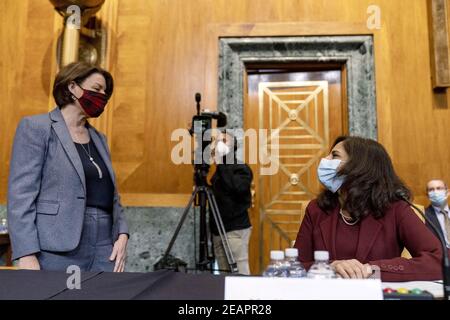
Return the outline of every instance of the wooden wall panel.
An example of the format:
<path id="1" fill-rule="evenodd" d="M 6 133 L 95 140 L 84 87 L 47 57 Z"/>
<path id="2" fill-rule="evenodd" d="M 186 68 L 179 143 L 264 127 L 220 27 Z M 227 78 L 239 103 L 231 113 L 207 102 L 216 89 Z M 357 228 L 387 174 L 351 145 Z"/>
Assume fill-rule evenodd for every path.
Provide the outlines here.
<path id="1" fill-rule="evenodd" d="M 48 102 L 52 55 L 54 13 L 51 4 L 46 0 L 23 0 L 19 1 L 8 0 L 0 2 L 0 60 L 0 174 L 0 203 L 6 203 L 7 180 L 9 167 L 9 160 L 14 132 L 20 118 L 26 115 L 41 113 L 48 111 Z"/>
<path id="2" fill-rule="evenodd" d="M 192 170 L 190 165 L 175 166 L 170 160 L 170 151 L 174 144 L 170 140 L 171 130 L 188 126 L 194 111 L 194 92 L 203 92 L 205 106 L 215 109 L 217 82 L 217 55 L 211 55 L 211 48 L 217 48 L 217 38 L 210 33 L 219 25 L 227 25 L 234 33 L 251 34 L 265 26 L 279 23 L 291 27 L 280 33 L 296 35 L 318 34 L 360 33 L 361 27 L 366 25 L 368 6 L 374 3 L 370 0 L 135 0 L 118 2 L 115 51 L 112 55 L 116 84 L 109 136 L 114 162 L 125 204 L 154 205 L 168 205 L 172 197 L 180 207 L 186 194 L 191 192 Z M 448 146 L 450 110 L 434 107 L 430 76 L 429 39 L 426 0 L 379 0 L 382 26 L 380 30 L 361 30 L 366 34 L 375 34 L 375 48 L 379 139 L 391 154 L 399 174 L 413 189 L 419 203 L 426 204 L 423 188 L 428 178 L 440 176 L 450 182 L 450 150 Z M 47 111 L 51 75 L 54 11 L 48 0 L 2 0 L 0 4 L 1 21 L 0 58 L 0 114 L 2 123 L 0 141 L 0 202 L 5 203 L 7 171 L 12 139 L 18 120 L 24 115 Z M 313 29 L 314 25 L 323 25 L 326 29 Z"/>
<path id="3" fill-rule="evenodd" d="M 110 137 L 110 141 L 116 173 L 122 190 L 128 184 L 127 192 L 145 192 L 146 173 L 137 177 L 133 176 L 145 165 L 144 153 L 146 149 L 143 138 L 145 130 L 146 104 L 146 96 L 151 89 L 151 85 L 147 81 L 145 70 L 149 67 L 147 61 L 150 38 L 146 36 L 151 16 L 145 1 L 120 1 L 118 8 L 116 50 L 114 56 L 116 85 L 115 89 L 112 122 L 112 133 Z"/>

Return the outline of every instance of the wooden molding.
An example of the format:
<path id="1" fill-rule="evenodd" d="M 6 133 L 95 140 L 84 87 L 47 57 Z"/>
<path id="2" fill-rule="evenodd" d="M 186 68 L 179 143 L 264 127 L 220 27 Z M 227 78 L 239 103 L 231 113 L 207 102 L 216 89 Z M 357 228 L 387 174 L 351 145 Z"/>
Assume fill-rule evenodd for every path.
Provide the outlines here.
<path id="1" fill-rule="evenodd" d="M 54 109 L 56 104 L 54 100 L 52 92 L 55 78 L 56 74 L 59 72 L 59 68 L 57 60 L 57 52 L 58 40 L 62 32 L 63 28 L 64 19 L 55 10 L 54 14 L 53 31 L 53 37 L 51 57 L 51 67 L 50 65 L 51 71 L 50 76 L 49 93 L 48 110 L 50 111 Z"/>
<path id="2" fill-rule="evenodd" d="M 450 26 L 449 22 L 450 16 L 450 0 L 427 0 L 427 5 L 429 20 L 430 51 L 431 65 L 431 74 L 433 87 L 434 89 L 450 87 Z"/>
<path id="3" fill-rule="evenodd" d="M 123 206 L 138 207 L 184 207 L 188 204 L 191 194 L 166 194 L 144 193 L 122 193 L 121 196 L 121 202 Z"/>
<path id="4" fill-rule="evenodd" d="M 249 23 L 219 24 L 207 24 L 207 56 L 205 72 L 205 83 L 207 87 L 203 88 L 205 105 L 217 106 L 217 72 L 211 72 L 211 70 L 218 71 L 218 39 L 222 37 L 254 37 L 287 36 L 308 36 L 331 35 L 375 35 L 379 31 L 368 29 L 366 23 L 355 23 L 351 22 L 347 23 L 339 22 L 282 22 L 278 23 Z"/>
<path id="5" fill-rule="evenodd" d="M 102 27 L 102 32 L 104 32 L 103 39 L 106 43 L 106 52 L 100 54 L 104 59 L 101 63 L 101 67 L 110 72 L 115 80 L 115 69 L 114 69 L 116 62 L 115 52 L 117 32 L 118 14 L 118 0 L 109 0 L 104 3 L 101 9 L 96 16 L 101 23 Z M 108 103 L 108 105 L 101 117 L 89 120 L 90 124 L 103 133 L 108 137 L 108 143 L 110 150 L 112 143 L 112 121 L 115 102 L 114 93 Z"/>

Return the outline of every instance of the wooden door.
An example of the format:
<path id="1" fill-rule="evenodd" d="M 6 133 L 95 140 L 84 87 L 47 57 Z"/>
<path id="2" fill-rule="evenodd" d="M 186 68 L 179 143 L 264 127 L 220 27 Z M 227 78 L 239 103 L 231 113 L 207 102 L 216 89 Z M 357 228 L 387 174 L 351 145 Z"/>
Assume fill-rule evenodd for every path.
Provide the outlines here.
<path id="1" fill-rule="evenodd" d="M 250 263 L 252 274 L 260 274 L 269 261 L 269 250 L 282 250 L 291 246 L 296 237 L 306 206 L 311 199 L 315 198 L 321 188 L 316 175 L 317 166 L 321 158 L 328 153 L 331 144 L 336 137 L 347 132 L 345 82 L 345 70 L 339 67 L 324 70 L 311 70 L 303 71 L 284 69 L 247 69 L 246 80 L 246 95 L 244 99 L 244 129 L 268 129 L 267 150 L 278 150 L 277 161 L 278 171 L 271 175 L 263 175 L 260 170 L 263 165 L 259 163 L 250 165 L 254 173 L 254 204 L 250 212 L 253 229 L 250 245 Z M 271 135 L 279 139 L 270 139 Z"/>

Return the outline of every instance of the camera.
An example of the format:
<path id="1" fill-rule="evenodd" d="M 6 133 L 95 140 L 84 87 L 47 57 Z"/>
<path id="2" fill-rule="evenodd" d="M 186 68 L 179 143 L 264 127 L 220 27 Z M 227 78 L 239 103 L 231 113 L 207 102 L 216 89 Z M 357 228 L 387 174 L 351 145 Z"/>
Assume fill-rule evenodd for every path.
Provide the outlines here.
<path id="1" fill-rule="evenodd" d="M 201 97 L 200 93 L 196 93 L 195 98 L 197 105 L 197 114 L 193 116 L 192 121 L 192 125 L 189 131 L 191 135 L 195 136 L 196 147 L 194 153 L 194 165 L 198 166 L 207 172 L 210 164 L 208 160 L 204 158 L 205 150 L 208 148 L 212 141 L 211 132 L 213 119 L 217 121 L 217 128 L 221 128 L 226 126 L 227 122 L 227 118 L 225 114 L 221 112 L 212 112 L 207 110 L 200 112 L 200 105 Z M 209 151 L 207 154 L 210 155 Z"/>
<path id="2" fill-rule="evenodd" d="M 232 272 L 237 272 L 237 265 L 230 248 L 217 203 L 211 187 L 207 182 L 207 177 L 210 165 L 210 151 L 212 124 L 213 120 L 217 120 L 217 127 L 222 128 L 226 126 L 227 122 L 227 118 L 225 114 L 221 112 L 200 111 L 200 105 L 201 97 L 200 93 L 196 93 L 195 98 L 197 105 L 197 114 L 192 117 L 192 125 L 189 131 L 191 136 L 194 136 L 196 145 L 194 160 L 194 181 L 195 187 L 188 204 L 183 213 L 180 221 L 161 260 L 154 265 L 154 270 L 165 269 L 170 269 L 178 271 L 186 270 L 187 264 L 183 261 L 170 255 L 170 252 L 187 215 L 192 207 L 200 207 L 199 238 L 199 258 L 196 264 L 196 270 L 205 270 L 209 267 L 212 271 L 212 263 L 214 259 L 209 253 L 209 249 L 206 212 L 209 210 L 217 226 L 224 248 L 226 256 Z M 209 156 L 204 158 L 204 154 Z"/>

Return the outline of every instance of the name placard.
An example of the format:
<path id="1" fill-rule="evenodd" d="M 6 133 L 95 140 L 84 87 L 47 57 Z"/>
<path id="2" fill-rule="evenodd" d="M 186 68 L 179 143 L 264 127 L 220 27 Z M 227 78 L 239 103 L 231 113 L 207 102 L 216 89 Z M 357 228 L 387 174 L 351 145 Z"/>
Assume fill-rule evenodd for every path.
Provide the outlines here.
<path id="1" fill-rule="evenodd" d="M 380 279 L 368 279 L 364 280 L 354 279 L 326 279 L 282 278 L 252 277 L 235 277 L 231 276 L 225 278 L 225 300 L 383 300 L 382 285 Z"/>

